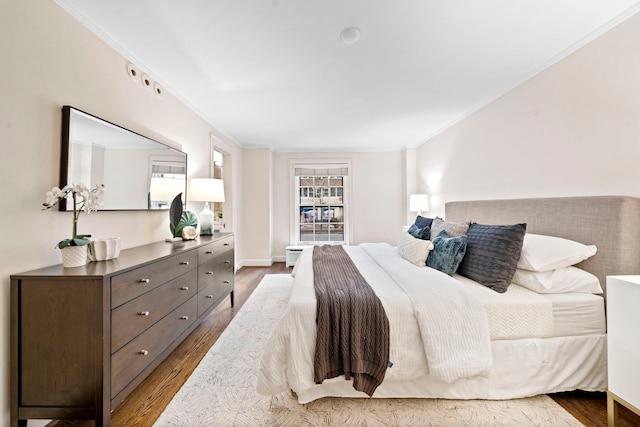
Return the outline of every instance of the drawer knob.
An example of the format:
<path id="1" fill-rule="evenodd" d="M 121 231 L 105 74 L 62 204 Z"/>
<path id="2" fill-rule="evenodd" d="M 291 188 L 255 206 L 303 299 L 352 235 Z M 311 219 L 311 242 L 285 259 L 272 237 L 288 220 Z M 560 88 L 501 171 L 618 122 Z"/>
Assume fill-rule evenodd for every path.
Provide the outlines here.
<path id="1" fill-rule="evenodd" d="M 141 316 L 149 316 L 150 312 L 149 314 L 149 311 L 143 311 L 138 314 Z"/>
<path id="2" fill-rule="evenodd" d="M 143 278 L 138 281 L 141 283 L 145 283 L 145 284 L 150 282 L 150 279 L 146 278 Z"/>
<path id="3" fill-rule="evenodd" d="M 215 273 L 212 271 L 207 271 L 206 274 L 208 275 L 212 275 Z"/>
<path id="4" fill-rule="evenodd" d="M 222 244 L 225 246 L 229 246 L 231 244 L 227 243 Z"/>
<path id="5" fill-rule="evenodd" d="M 180 319 L 183 320 L 187 320 L 190 318 L 187 316 L 181 316 Z"/>
<path id="6" fill-rule="evenodd" d="M 139 354 L 144 356 L 148 355 L 149 351 L 148 350 L 144 350 L 144 349 L 140 351 Z"/>
<path id="7" fill-rule="evenodd" d="M 182 265 L 189 265 L 189 261 L 183 261 L 179 263 Z"/>
<path id="8" fill-rule="evenodd" d="M 189 290 L 189 287 L 185 286 L 180 287 L 180 290 L 184 290 L 185 291 Z"/>
<path id="9" fill-rule="evenodd" d="M 226 280 L 222 282 L 225 284 L 229 284 L 231 282 L 227 280 Z"/>
<path id="10" fill-rule="evenodd" d="M 227 260 L 224 261 L 225 264 L 228 264 L 232 261 Z"/>
<path id="11" fill-rule="evenodd" d="M 206 295 L 206 298 L 211 299 L 213 298 L 213 295 Z"/>
<path id="12" fill-rule="evenodd" d="M 213 254 L 213 251 L 209 251 L 211 250 L 207 251 L 206 250 L 205 254 Z"/>

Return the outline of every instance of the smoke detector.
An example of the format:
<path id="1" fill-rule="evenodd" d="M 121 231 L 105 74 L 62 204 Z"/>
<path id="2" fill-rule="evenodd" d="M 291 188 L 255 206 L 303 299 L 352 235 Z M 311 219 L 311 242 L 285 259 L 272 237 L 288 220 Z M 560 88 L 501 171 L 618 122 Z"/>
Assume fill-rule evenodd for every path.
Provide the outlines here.
<path id="1" fill-rule="evenodd" d="M 340 34 L 340 38 L 343 42 L 347 44 L 351 44 L 357 42 L 359 39 L 361 34 L 359 29 L 354 27 L 349 27 L 351 28 L 344 29 Z"/>

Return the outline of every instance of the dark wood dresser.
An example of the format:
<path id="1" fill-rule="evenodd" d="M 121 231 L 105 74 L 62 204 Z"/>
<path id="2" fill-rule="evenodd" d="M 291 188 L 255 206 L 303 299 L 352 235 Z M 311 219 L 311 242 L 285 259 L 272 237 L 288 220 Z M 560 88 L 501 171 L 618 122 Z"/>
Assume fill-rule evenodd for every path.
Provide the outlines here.
<path id="1" fill-rule="evenodd" d="M 109 426 L 111 411 L 229 294 L 233 306 L 234 242 L 233 233 L 216 233 L 212 236 L 202 236 L 196 240 L 175 243 L 161 242 L 123 250 L 117 259 L 90 263 L 83 267 L 67 268 L 57 265 L 11 276 L 11 335 L 10 412 L 12 426 L 26 426 L 26 419 L 95 419 L 97 426 Z"/>

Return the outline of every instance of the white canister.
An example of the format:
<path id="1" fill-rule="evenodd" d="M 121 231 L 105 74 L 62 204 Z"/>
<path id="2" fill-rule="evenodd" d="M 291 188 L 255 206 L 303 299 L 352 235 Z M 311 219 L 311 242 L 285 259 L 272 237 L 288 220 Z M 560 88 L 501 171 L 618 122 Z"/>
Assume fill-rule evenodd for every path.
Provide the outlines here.
<path id="1" fill-rule="evenodd" d="M 108 238 L 104 239 L 97 239 L 90 242 L 88 250 L 88 258 L 92 261 L 103 261 L 112 259 L 118 257 L 120 250 L 121 243 L 120 238 Z"/>

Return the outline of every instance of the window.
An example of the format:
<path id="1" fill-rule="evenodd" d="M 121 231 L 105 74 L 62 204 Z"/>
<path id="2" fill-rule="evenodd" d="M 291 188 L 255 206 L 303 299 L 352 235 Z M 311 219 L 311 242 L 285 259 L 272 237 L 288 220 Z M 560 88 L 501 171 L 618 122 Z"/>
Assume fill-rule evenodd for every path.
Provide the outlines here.
<path id="1" fill-rule="evenodd" d="M 346 244 L 348 240 L 347 191 L 348 167 L 334 167 L 339 165 L 331 165 L 323 167 L 305 165 L 305 167 L 295 167 L 295 213 L 295 238 L 296 244 Z"/>

